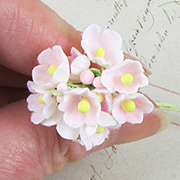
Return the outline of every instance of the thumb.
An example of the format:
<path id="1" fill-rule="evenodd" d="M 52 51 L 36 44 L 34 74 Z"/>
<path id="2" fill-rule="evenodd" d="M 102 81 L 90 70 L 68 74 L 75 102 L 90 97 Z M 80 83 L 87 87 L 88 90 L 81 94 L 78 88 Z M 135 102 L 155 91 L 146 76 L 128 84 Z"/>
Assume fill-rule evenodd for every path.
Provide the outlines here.
<path id="1" fill-rule="evenodd" d="M 65 21 L 59 17 L 56 13 L 40 1 L 38 0 L 33 0 L 29 1 L 25 0 L 1 0 L 0 5 L 0 43 L 0 54 L 1 64 L 15 71 L 22 73 L 26 75 L 30 75 L 32 68 L 37 64 L 36 59 L 39 53 L 43 50 L 56 44 L 60 44 L 67 55 L 70 51 L 70 48 L 73 46 L 80 50 L 81 33 L 75 29 Z"/>

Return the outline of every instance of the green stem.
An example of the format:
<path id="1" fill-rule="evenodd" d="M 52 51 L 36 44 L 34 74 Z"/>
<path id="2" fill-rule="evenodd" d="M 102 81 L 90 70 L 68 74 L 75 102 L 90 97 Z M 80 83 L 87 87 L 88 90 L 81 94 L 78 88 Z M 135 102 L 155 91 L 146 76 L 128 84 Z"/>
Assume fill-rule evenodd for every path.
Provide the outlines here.
<path id="1" fill-rule="evenodd" d="M 180 3 L 180 1 L 170 1 L 172 2 L 167 2 L 160 5 L 158 6 L 161 7 L 165 5 L 167 5 L 173 3 Z"/>
<path id="2" fill-rule="evenodd" d="M 160 109 L 165 110 L 176 111 L 180 112 L 180 107 L 177 106 L 173 104 L 164 102 L 156 101 L 155 102 L 158 106 Z"/>

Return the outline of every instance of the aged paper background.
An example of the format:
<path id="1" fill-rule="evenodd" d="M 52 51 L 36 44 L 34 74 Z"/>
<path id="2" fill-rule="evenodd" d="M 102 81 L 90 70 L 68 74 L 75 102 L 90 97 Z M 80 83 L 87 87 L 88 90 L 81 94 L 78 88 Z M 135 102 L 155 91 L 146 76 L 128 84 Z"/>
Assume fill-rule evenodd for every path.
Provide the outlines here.
<path id="1" fill-rule="evenodd" d="M 58 13 L 64 19 L 78 29 L 82 31 L 84 28 L 93 23 L 99 24 L 103 28 L 109 28 L 114 30 L 121 34 L 124 40 L 124 51 L 138 58 L 150 68 L 153 74 L 150 77 L 150 83 L 162 88 L 151 86 L 141 90 L 149 95 L 152 99 L 172 103 L 180 106 L 180 73 L 180 1 L 158 0 L 159 1 L 151 0 L 76 0 L 42 0 Z M 69 164 L 60 172 L 58 172 L 45 179 L 46 180 L 113 180 L 142 180 L 146 179 L 151 180 L 161 180 L 180 179 L 180 127 L 172 124 L 165 131 L 152 137 L 136 142 L 112 147 L 93 154 L 78 162 Z M 173 122 L 180 123 L 180 112 L 168 112 Z"/>

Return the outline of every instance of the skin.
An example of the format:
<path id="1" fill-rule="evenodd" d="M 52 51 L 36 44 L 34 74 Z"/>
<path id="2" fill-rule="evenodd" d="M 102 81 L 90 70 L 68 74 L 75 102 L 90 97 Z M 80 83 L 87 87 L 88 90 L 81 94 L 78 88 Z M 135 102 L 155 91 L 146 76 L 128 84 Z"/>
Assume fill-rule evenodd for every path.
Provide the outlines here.
<path id="1" fill-rule="evenodd" d="M 39 180 L 48 175 L 58 170 L 62 169 L 65 164 L 69 162 L 77 161 L 91 153 L 115 144 L 125 143 L 135 141 L 152 135 L 156 133 L 165 126 L 168 122 L 166 114 L 156 108 L 151 114 L 145 115 L 143 123 L 138 125 L 124 124 L 119 130 L 115 130 L 111 132 L 110 138 L 106 140 L 103 144 L 87 152 L 84 147 L 77 143 L 62 139 L 57 133 L 54 127 L 47 128 L 40 125 L 35 125 L 30 122 L 30 113 L 27 109 L 25 98 L 28 94 L 26 87 L 27 80 L 30 79 L 32 69 L 37 63 L 36 59 L 39 53 L 45 49 L 58 44 L 62 46 L 64 51 L 68 55 L 72 46 L 82 51 L 80 45 L 81 33 L 76 30 L 45 5 L 38 0 L 1 0 L 0 5 L 0 92 L 0 168 L 0 179 L 7 180 L 15 179 L 22 180 Z M 126 53 L 125 57 L 130 57 Z"/>

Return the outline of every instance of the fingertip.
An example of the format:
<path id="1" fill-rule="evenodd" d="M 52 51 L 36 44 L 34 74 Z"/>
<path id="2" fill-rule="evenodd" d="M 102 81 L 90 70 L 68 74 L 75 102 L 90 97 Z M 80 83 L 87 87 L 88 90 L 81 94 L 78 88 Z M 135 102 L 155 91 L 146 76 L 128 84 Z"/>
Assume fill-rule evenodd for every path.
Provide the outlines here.
<path id="1" fill-rule="evenodd" d="M 1 64 L 11 69 L 26 75 L 30 75 L 32 69 L 37 63 L 36 59 L 39 53 L 44 50 L 55 45 L 60 45 L 68 56 L 69 53 L 72 46 L 76 47 L 77 49 L 81 50 L 80 45 L 81 33 L 74 28 L 61 18 L 50 8 L 40 1 L 34 0 L 29 1 L 25 0 L 2 0 L 0 8 L 1 13 L 0 14 L 0 26 L 2 27 L 0 30 L 0 35 L 1 45 L 0 49 L 1 53 Z"/>
<path id="2" fill-rule="evenodd" d="M 154 135 L 162 131 L 167 128 L 170 122 L 170 119 L 168 115 L 163 111 L 157 108 L 154 108 L 153 112 L 149 114 L 144 115 L 144 119 L 142 123 L 140 124 L 134 124 L 126 123 L 121 126 L 118 130 L 112 130 L 110 136 L 111 137 L 107 140 L 106 147 L 111 146 L 116 144 L 120 144 L 127 143 L 135 141 L 146 138 L 150 136 Z"/>

